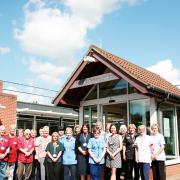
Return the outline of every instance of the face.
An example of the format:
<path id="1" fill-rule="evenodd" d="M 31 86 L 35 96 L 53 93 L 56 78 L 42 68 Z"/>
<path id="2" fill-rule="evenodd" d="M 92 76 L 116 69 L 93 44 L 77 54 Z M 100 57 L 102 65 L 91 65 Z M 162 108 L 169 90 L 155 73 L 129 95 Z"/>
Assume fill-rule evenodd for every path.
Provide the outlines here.
<path id="1" fill-rule="evenodd" d="M 83 133 L 87 133 L 88 131 L 88 130 L 87 126 L 83 126 Z"/>
<path id="2" fill-rule="evenodd" d="M 140 127 L 139 129 L 139 133 L 142 135 L 146 134 L 145 133 L 145 128 L 144 127 Z"/>
<path id="3" fill-rule="evenodd" d="M 58 141 L 58 135 L 53 135 L 52 137 L 52 141 Z"/>
<path id="4" fill-rule="evenodd" d="M 21 138 L 24 134 L 25 133 L 21 130 L 19 131 L 18 132 L 18 136 L 21 136 Z"/>
<path id="5" fill-rule="evenodd" d="M 30 139 L 31 135 L 31 133 L 29 132 L 27 133 L 25 133 L 25 137 L 26 139 Z"/>
<path id="6" fill-rule="evenodd" d="M 37 132 L 33 130 L 32 132 L 31 130 L 31 137 L 34 138 L 35 138 L 37 133 L 35 133 Z"/>
<path id="7" fill-rule="evenodd" d="M 152 129 L 152 130 L 154 134 L 158 133 L 158 127 L 157 126 L 153 126 Z"/>
<path id="8" fill-rule="evenodd" d="M 45 137 L 45 138 L 49 135 L 49 131 L 45 130 L 43 130 L 43 137 Z"/>
<path id="9" fill-rule="evenodd" d="M 1 129 L 0 132 L 0 136 L 4 136 L 5 134 L 5 129 Z"/>
<path id="10" fill-rule="evenodd" d="M 58 134 L 59 132 L 59 136 L 63 136 L 64 135 L 64 131 L 59 131 Z"/>
<path id="11" fill-rule="evenodd" d="M 40 136 L 43 136 L 43 129 L 40 129 L 39 132 Z"/>
<path id="12" fill-rule="evenodd" d="M 128 130 L 124 127 L 120 129 L 120 132 L 123 136 L 127 131 Z"/>
<path id="13" fill-rule="evenodd" d="M 100 134 L 100 133 L 101 132 L 97 131 L 93 133 L 94 135 L 95 140 L 96 139 L 99 138 Z"/>
<path id="14" fill-rule="evenodd" d="M 101 130 L 102 126 L 100 122 L 97 122 L 96 124 L 96 128 L 100 130 Z"/>
<path id="15" fill-rule="evenodd" d="M 16 134 L 16 127 L 12 126 L 10 126 L 10 135 L 15 136 Z"/>
<path id="16" fill-rule="evenodd" d="M 67 130 L 66 132 L 66 136 L 69 138 L 71 138 L 73 134 L 71 130 Z"/>
<path id="17" fill-rule="evenodd" d="M 135 132 L 135 128 L 131 127 L 129 129 L 129 133 L 132 134 L 136 133 Z"/>
<path id="18" fill-rule="evenodd" d="M 80 128 L 78 126 L 75 130 L 76 134 L 79 134 L 80 132 Z"/>
<path id="19" fill-rule="evenodd" d="M 113 124 L 113 126 L 111 126 L 111 133 L 114 134 L 116 133 L 116 128 Z"/>

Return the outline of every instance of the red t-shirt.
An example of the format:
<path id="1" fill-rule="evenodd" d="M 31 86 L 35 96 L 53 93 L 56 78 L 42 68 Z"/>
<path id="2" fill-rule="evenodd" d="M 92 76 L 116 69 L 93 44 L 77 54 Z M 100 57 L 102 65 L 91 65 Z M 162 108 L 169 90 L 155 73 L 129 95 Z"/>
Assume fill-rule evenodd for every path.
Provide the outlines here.
<path id="1" fill-rule="evenodd" d="M 8 162 L 16 162 L 17 158 L 18 144 L 18 138 L 16 136 L 12 137 L 9 135 L 7 137 L 10 143 L 10 152 L 8 158 Z"/>
<path id="2" fill-rule="evenodd" d="M 35 147 L 33 138 L 31 138 L 28 140 L 27 141 L 25 137 L 18 139 L 18 149 L 22 148 L 23 149 L 28 152 L 30 152 Z M 18 160 L 18 162 L 26 163 L 30 163 L 33 162 L 33 156 L 31 153 L 29 156 L 25 156 L 25 154 L 23 152 L 19 151 Z"/>
<path id="3" fill-rule="evenodd" d="M 1 136 L 0 139 L 0 154 L 5 154 L 7 149 L 8 148 L 10 143 L 9 142 L 9 141 L 6 136 Z M 8 160 L 8 156 L 4 156 L 6 157 L 2 159 L 0 159 L 1 163 L 3 161 L 7 161 Z"/>

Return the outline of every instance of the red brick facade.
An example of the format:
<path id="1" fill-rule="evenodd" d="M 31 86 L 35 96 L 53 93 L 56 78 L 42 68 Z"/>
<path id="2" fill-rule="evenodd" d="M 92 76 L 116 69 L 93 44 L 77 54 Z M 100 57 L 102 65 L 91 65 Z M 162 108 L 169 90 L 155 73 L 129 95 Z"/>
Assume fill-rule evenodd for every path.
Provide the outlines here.
<path id="1" fill-rule="evenodd" d="M 15 124 L 16 122 L 16 116 L 17 100 L 17 96 L 9 94 L 3 93 L 2 89 L 3 87 L 3 83 L 4 82 L 0 81 L 0 119 L 3 125 L 7 128 L 7 132 L 8 132 L 10 124 Z"/>

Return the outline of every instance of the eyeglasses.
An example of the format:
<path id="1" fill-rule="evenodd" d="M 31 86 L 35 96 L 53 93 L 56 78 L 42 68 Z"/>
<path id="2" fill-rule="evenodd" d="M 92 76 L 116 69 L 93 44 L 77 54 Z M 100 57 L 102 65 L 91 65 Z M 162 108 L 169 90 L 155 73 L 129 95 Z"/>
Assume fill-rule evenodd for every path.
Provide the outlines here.
<path id="1" fill-rule="evenodd" d="M 25 135 L 32 135 L 30 133 L 26 133 Z"/>

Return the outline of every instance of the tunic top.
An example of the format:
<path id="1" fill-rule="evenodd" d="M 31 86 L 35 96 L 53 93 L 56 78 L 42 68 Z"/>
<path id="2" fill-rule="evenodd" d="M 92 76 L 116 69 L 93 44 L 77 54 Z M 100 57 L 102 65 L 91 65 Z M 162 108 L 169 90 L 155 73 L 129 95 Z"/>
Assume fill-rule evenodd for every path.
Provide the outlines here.
<path id="1" fill-rule="evenodd" d="M 120 149 L 120 145 L 121 141 L 120 143 L 121 136 L 117 134 L 113 136 L 109 136 L 107 144 L 107 149 L 112 153 L 114 153 L 119 147 Z M 114 159 L 111 159 L 110 155 L 108 153 L 106 160 L 106 166 L 109 168 L 121 168 L 122 164 L 121 160 L 121 156 L 120 152 L 116 154 Z"/>

